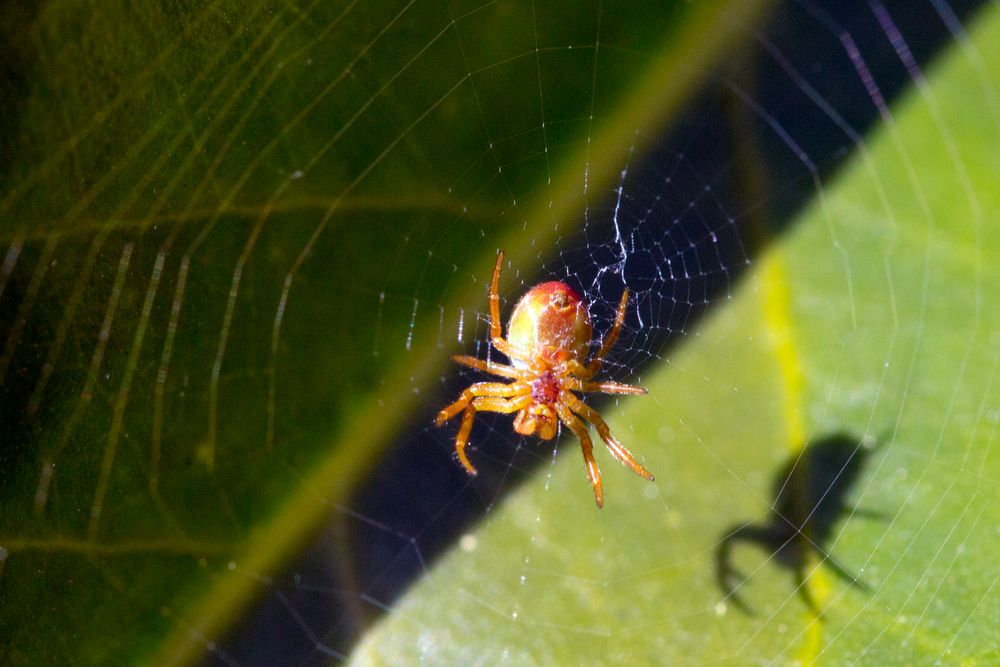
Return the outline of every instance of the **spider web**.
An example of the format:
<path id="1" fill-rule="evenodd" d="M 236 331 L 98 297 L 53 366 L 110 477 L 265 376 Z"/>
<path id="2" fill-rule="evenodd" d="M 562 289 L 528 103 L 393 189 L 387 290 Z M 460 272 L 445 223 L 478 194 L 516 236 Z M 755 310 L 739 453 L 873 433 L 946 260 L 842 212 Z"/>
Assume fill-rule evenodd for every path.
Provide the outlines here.
<path id="1" fill-rule="evenodd" d="M 682 6 L 633 17 L 613 3 L 562 7 L 440 4 L 252 6 L 232 16 L 236 26 L 196 64 L 182 58 L 184 41 L 159 34 L 153 58 L 95 68 L 108 81 L 119 75 L 141 93 L 102 97 L 95 120 L 33 125 L 34 108 L 8 107 L 27 119 L 1 204 L 0 296 L 5 479 L 0 559 L 11 658 L 101 662 L 119 646 L 88 634 L 98 625 L 126 627 L 127 655 L 144 656 L 149 634 L 184 637 L 207 664 L 316 664 L 347 659 L 361 640 L 361 659 L 457 661 L 475 647 L 479 661 L 548 662 L 606 648 L 595 661 L 898 660 L 929 663 L 996 659 L 997 576 L 968 553 L 997 543 L 994 437 L 998 420 L 996 335 L 984 284 L 988 205 L 954 138 L 964 134 L 923 74 L 937 50 L 951 45 L 979 76 L 977 120 L 986 134 L 1000 136 L 995 78 L 965 28 L 976 2 L 869 2 L 863 11 L 804 0 L 780 6 L 761 28 L 737 26 L 748 55 L 724 66 L 690 65 L 703 83 L 672 119 L 671 132 L 618 117 L 632 73 L 650 68 L 663 35 L 692 11 Z M 594 321 L 596 350 L 626 285 L 632 295 L 620 338 L 600 377 L 643 384 L 669 376 L 693 396 L 587 397 L 657 481 L 631 476 L 600 450 L 607 508 L 597 513 L 570 433 L 546 443 L 514 434 L 509 416 L 479 414 L 468 452 L 481 474 L 470 480 L 453 459 L 455 422 L 435 429 L 432 415 L 483 374 L 443 363 L 455 352 L 505 361 L 488 343 L 487 285 L 498 245 L 509 252 L 500 287 L 503 320 L 521 294 L 541 280 L 561 279 L 582 291 Z M 918 169 L 923 143 L 897 129 L 894 103 L 907 89 L 928 107 L 952 180 L 974 216 L 954 231 L 936 217 L 934 177 Z M 263 516 L 280 515 L 288 486 L 329 519 L 291 566 L 275 572 L 246 550 Z M 157 569 L 207 588 L 229 575 L 261 598 L 244 623 L 224 638 L 204 630 L 192 591 L 164 591 Z M 847 161 L 862 165 L 886 225 L 874 233 L 843 222 L 827 208 Z M 770 336 L 761 349 L 780 359 L 792 338 L 834 350 L 809 357 L 798 381 L 780 364 L 752 366 L 747 348 Z M 951 233 L 972 250 L 965 281 L 948 283 L 936 272 L 940 235 Z M 822 235 L 817 256 L 786 257 L 786 282 L 773 277 L 772 245 Z M 868 131 L 879 124 L 900 157 L 903 176 L 877 168 Z M 55 594 L 67 596 L 43 629 L 56 640 L 39 650 L 26 619 Z M 436 587 L 469 619 L 426 617 L 419 601 Z M 185 38 L 214 40 L 216 4 L 180 24 Z M 163 103 L 143 85 L 169 92 L 170 111 L 119 132 L 112 122 Z M 776 281 L 813 320 L 782 330 Z M 721 442 L 714 425 L 744 418 L 748 455 Z M 934 332 L 949 307 L 970 330 L 949 348 Z M 374 462 L 341 441 L 353 435 L 391 443 Z M 879 309 L 891 314 L 889 334 L 870 344 L 864 317 Z M 645 598 L 646 577 L 683 572 L 695 589 L 665 577 L 659 603 Z M 315 487 L 314 469 L 330 460 L 347 490 Z M 798 418 L 760 406 L 788 401 L 796 386 L 808 397 Z M 619 161 L 608 163 L 601 138 L 625 129 Z M 580 198 L 580 216 L 561 215 L 562 181 Z M 942 402 L 930 421 L 912 414 L 927 395 Z M 788 281 L 816 263 L 819 287 Z M 719 33 L 742 20 L 725 10 L 713 17 Z M 62 181 L 67 188 L 46 204 L 45 186 Z M 913 235 L 925 236 L 926 254 L 909 250 Z M 760 294 L 762 316 L 747 308 L 748 294 Z M 803 210 L 819 221 L 793 225 Z M 43 52 L 57 64 L 73 53 Z M 913 190 L 902 198 L 886 182 Z"/>

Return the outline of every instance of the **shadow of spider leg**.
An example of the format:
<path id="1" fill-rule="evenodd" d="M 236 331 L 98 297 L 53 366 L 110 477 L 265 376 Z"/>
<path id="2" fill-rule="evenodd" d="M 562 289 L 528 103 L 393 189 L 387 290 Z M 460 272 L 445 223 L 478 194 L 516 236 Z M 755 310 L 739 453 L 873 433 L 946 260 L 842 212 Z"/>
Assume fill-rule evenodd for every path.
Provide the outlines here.
<path id="1" fill-rule="evenodd" d="M 870 594 L 871 589 L 830 554 L 828 548 L 836 526 L 845 516 L 858 516 L 864 518 L 885 518 L 882 514 L 848 507 L 846 501 L 867 459 L 876 448 L 875 443 L 864 439 L 838 433 L 811 442 L 788 461 L 774 478 L 773 487 L 774 499 L 768 516 L 760 523 L 744 522 L 731 527 L 719 541 L 715 555 L 716 582 L 726 599 L 743 612 L 753 614 L 753 609 L 738 595 L 738 589 L 748 578 L 733 565 L 733 546 L 741 542 L 751 543 L 767 551 L 775 563 L 793 572 L 799 596 L 809 609 L 818 616 L 823 612 L 812 595 L 807 582 L 816 566 L 824 566 L 849 585 Z"/>

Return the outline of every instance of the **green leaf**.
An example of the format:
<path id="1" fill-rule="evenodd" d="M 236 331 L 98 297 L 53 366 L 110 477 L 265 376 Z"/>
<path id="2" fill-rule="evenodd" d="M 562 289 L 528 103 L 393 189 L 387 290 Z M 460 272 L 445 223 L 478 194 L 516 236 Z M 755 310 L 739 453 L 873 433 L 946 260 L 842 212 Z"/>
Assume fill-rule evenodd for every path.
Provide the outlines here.
<path id="1" fill-rule="evenodd" d="M 999 588 L 996 564 L 1000 518 L 998 423 L 1000 416 L 1000 294 L 997 166 L 1000 144 L 994 95 L 1000 84 L 1000 8 L 994 5 L 980 17 L 974 33 L 931 71 L 928 86 L 911 90 L 832 184 L 753 268 L 730 304 L 715 313 L 669 360 L 640 379 L 650 392 L 606 409 L 612 430 L 658 478 L 651 486 L 603 455 L 605 509 L 596 511 L 576 454 L 560 456 L 549 476 L 539 475 L 509 497 L 413 588 L 356 650 L 358 664 L 398 664 L 418 654 L 428 664 L 699 664 L 782 664 L 820 660 L 828 664 L 991 664 L 996 661 Z"/>
<path id="2" fill-rule="evenodd" d="M 765 2 L 680 3 L 664 8 L 603 1 L 599 13 L 570 2 L 527 5 L 438 3 L 143 2 L 20 2 L 3 14 L 0 191 L 0 420 L 3 430 L 0 536 L 0 661 L 30 663 L 189 662 L 222 635 L 349 493 L 405 424 L 419 391 L 435 381 L 446 361 L 439 322 L 482 307 L 481 270 L 502 244 L 515 265 L 529 267 L 582 218 L 584 169 L 595 192 L 613 181 L 637 132 L 656 137 L 705 74 L 761 12 Z M 598 34 L 607 51 L 596 73 L 594 48 Z M 543 117 L 537 87 L 545 89 Z"/>

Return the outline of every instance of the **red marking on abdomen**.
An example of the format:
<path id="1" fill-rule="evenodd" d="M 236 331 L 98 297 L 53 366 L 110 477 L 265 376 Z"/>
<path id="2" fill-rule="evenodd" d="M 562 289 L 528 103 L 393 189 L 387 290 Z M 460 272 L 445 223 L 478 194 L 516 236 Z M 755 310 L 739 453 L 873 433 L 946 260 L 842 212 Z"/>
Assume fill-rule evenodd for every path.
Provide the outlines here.
<path id="1" fill-rule="evenodd" d="M 566 295 L 567 300 L 570 305 L 575 305 L 582 302 L 582 297 L 577 291 L 562 281 L 549 281 L 534 286 L 529 292 L 535 294 L 549 296 L 554 293 L 560 292 Z"/>

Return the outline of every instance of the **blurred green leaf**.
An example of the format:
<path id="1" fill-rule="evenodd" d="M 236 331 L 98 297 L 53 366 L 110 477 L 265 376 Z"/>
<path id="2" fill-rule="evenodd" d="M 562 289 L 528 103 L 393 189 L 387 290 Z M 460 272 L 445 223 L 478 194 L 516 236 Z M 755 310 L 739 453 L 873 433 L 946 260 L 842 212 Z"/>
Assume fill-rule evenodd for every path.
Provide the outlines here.
<path id="1" fill-rule="evenodd" d="M 151 656 L 159 662 L 196 660 L 261 591 L 260 579 L 278 572 L 377 459 L 383 445 L 403 426 L 417 390 L 431 382 L 447 359 L 439 351 L 441 318 L 482 305 L 481 268 L 502 244 L 516 264 L 536 263 L 556 237 L 579 222 L 584 168 L 595 190 L 613 179 L 637 131 L 654 137 L 764 2 L 678 3 L 658 8 L 603 1 L 600 13 L 573 3 L 512 4 L 417 3 L 149 2 L 13 2 L 0 21 L 4 48 L 0 176 L 0 422 L 3 426 L 0 532 L 1 661 L 40 664 L 117 662 Z M 596 73 L 594 48 L 596 34 L 607 50 Z M 543 117 L 537 88 L 545 90 Z"/>
<path id="2" fill-rule="evenodd" d="M 606 410 L 613 430 L 658 478 L 654 486 L 645 483 L 603 455 L 606 508 L 596 511 L 576 453 L 559 457 L 548 477 L 540 475 L 511 496 L 416 586 L 360 645 L 354 658 L 360 664 L 398 664 L 417 655 L 430 664 L 722 664 L 811 664 L 991 664 L 996 661 L 999 588 L 994 558 L 998 545 L 1000 448 L 994 442 L 1000 410 L 1000 302 L 997 165 L 1000 142 L 993 96 L 1000 83 L 1000 8 L 994 5 L 982 16 L 970 41 L 959 43 L 931 74 L 929 87 L 911 91 L 843 173 L 754 267 L 731 304 L 716 312 L 669 361 L 640 379 L 650 393 Z M 837 565 L 860 582 L 853 586 L 835 572 Z M 836 457 L 845 442 L 849 456 Z"/>

